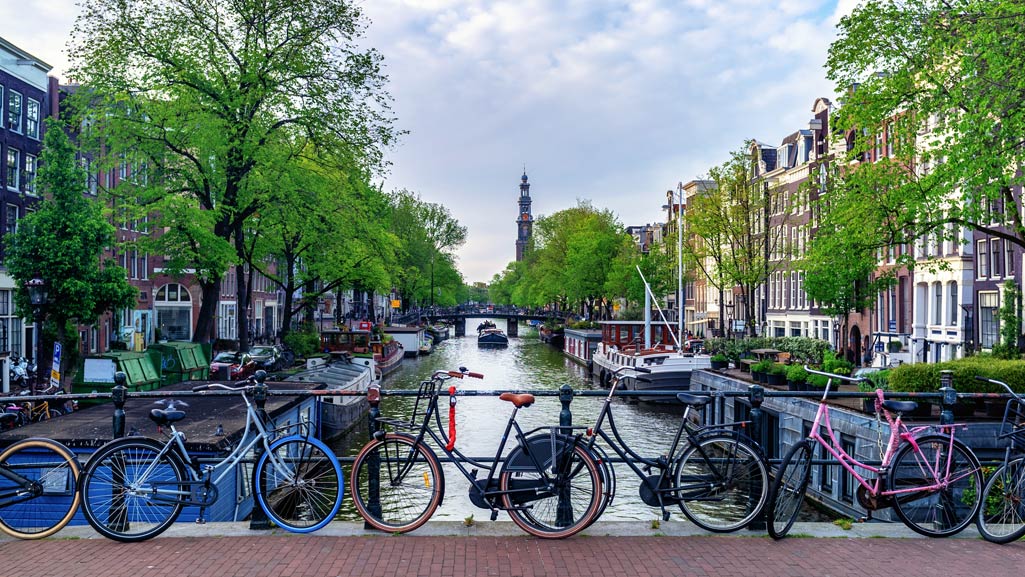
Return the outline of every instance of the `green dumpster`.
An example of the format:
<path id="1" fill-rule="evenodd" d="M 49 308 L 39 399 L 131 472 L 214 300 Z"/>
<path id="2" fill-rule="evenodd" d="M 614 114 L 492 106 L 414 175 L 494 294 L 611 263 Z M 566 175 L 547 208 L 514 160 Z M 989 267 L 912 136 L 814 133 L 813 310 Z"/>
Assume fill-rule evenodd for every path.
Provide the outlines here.
<path id="1" fill-rule="evenodd" d="M 158 368 L 161 381 L 165 384 L 170 384 L 193 380 L 206 380 L 209 376 L 209 362 L 200 344 L 184 341 L 172 341 L 152 344 L 145 351 L 151 358 L 154 366 Z"/>
<path id="2" fill-rule="evenodd" d="M 98 355 L 94 355 L 84 358 L 72 387 L 73 393 L 88 393 L 92 392 L 109 393 L 114 385 L 113 374 L 119 370 L 127 375 L 127 387 L 130 392 L 149 391 L 158 388 L 160 384 L 159 374 L 149 355 L 141 352 L 127 351 L 112 351 Z"/>

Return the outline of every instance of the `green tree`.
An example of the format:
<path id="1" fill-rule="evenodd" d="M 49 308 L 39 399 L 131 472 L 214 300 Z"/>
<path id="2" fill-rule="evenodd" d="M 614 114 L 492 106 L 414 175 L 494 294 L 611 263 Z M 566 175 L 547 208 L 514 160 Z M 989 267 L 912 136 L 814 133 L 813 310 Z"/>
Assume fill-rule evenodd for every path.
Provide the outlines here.
<path id="1" fill-rule="evenodd" d="M 396 283 L 407 304 L 455 304 L 455 294 L 464 281 L 455 267 L 454 250 L 465 243 L 467 230 L 450 213 L 443 205 L 424 201 L 417 195 L 407 190 L 395 191 L 392 197 L 391 223 L 392 231 L 402 242 L 402 247 Z M 438 302 L 442 294 L 446 295 Z"/>
<path id="2" fill-rule="evenodd" d="M 20 314 L 31 318 L 32 310 L 25 282 L 37 277 L 46 282 L 49 305 L 42 308 L 44 328 L 40 348 L 45 351 L 53 347 L 50 336 L 67 345 L 71 336 L 77 337 L 76 325 L 95 325 L 100 315 L 134 306 L 138 291 L 127 281 L 126 271 L 110 260 L 102 262 L 104 249 L 114 245 L 115 228 L 104 218 L 103 209 L 97 202 L 85 198 L 85 174 L 77 165 L 75 149 L 57 120 L 47 119 L 38 179 L 39 188 L 48 197 L 20 221 L 16 232 L 6 235 L 5 266 L 16 282 L 15 305 Z M 40 374 L 47 374 L 48 354 L 37 360 Z M 66 363 L 74 362 L 71 354 L 61 357 Z"/>
<path id="3" fill-rule="evenodd" d="M 131 201 L 159 218 L 156 224 L 170 235 L 162 247 L 177 267 L 195 269 L 203 294 L 194 341 L 211 340 L 222 278 L 228 266 L 245 260 L 247 223 L 267 205 L 272 188 L 258 174 L 269 175 L 284 159 L 303 154 L 309 142 L 324 147 L 341 141 L 362 165 L 375 168 L 380 162 L 382 151 L 395 137 L 378 53 L 356 45 L 366 25 L 359 9 L 346 0 L 242 0 L 222 3 L 211 0 L 83 0 L 71 42 L 72 78 L 89 88 L 79 92 L 78 110 L 95 126 L 93 145 L 111 165 L 131 158 L 150 167 L 154 177 L 131 187 Z M 238 270 L 238 306 L 246 311 L 250 293 L 243 270 Z M 237 315 L 241 347 L 246 347 L 248 317 Z"/>

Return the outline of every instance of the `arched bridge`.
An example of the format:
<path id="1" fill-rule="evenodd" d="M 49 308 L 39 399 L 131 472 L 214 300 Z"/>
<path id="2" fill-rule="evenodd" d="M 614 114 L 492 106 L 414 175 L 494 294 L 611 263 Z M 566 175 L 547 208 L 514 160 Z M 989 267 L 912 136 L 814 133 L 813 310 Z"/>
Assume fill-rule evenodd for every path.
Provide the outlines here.
<path id="1" fill-rule="evenodd" d="M 416 324 L 425 321 L 431 323 L 442 321 L 452 324 L 455 328 L 455 336 L 466 336 L 466 322 L 467 318 L 480 319 L 492 319 L 496 318 L 505 319 L 508 325 L 507 334 L 513 337 L 518 336 L 518 322 L 531 320 L 546 321 L 554 318 L 564 322 L 572 313 L 565 311 L 549 311 L 512 307 L 459 307 L 455 308 L 444 308 L 426 309 L 392 317 L 392 324 Z"/>

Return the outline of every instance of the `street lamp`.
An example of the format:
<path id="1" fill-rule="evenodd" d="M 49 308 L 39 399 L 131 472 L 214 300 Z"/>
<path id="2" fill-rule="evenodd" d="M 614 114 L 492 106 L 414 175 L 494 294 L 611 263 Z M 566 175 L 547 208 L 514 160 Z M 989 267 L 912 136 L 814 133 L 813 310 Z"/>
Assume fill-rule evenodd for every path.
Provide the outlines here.
<path id="1" fill-rule="evenodd" d="M 42 373 L 41 368 L 40 334 L 42 326 L 43 314 L 43 309 L 48 301 L 48 289 L 46 281 L 37 276 L 25 282 L 25 287 L 28 291 L 30 303 L 33 308 L 35 327 L 33 334 L 34 344 L 33 348 L 34 360 L 37 368 L 36 373 L 37 380 Z"/>

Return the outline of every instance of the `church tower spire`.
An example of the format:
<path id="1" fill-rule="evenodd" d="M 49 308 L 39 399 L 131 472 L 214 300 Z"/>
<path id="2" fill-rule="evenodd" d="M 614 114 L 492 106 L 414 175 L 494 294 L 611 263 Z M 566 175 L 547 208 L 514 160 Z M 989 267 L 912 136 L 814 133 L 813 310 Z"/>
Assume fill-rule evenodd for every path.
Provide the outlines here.
<path id="1" fill-rule="evenodd" d="M 519 215 L 516 221 L 517 225 L 516 256 L 516 261 L 522 261 L 527 244 L 532 234 L 533 218 L 531 212 L 531 200 L 529 192 L 530 186 L 524 166 L 524 171 L 521 177 L 520 192 L 518 203 L 519 207 Z"/>

